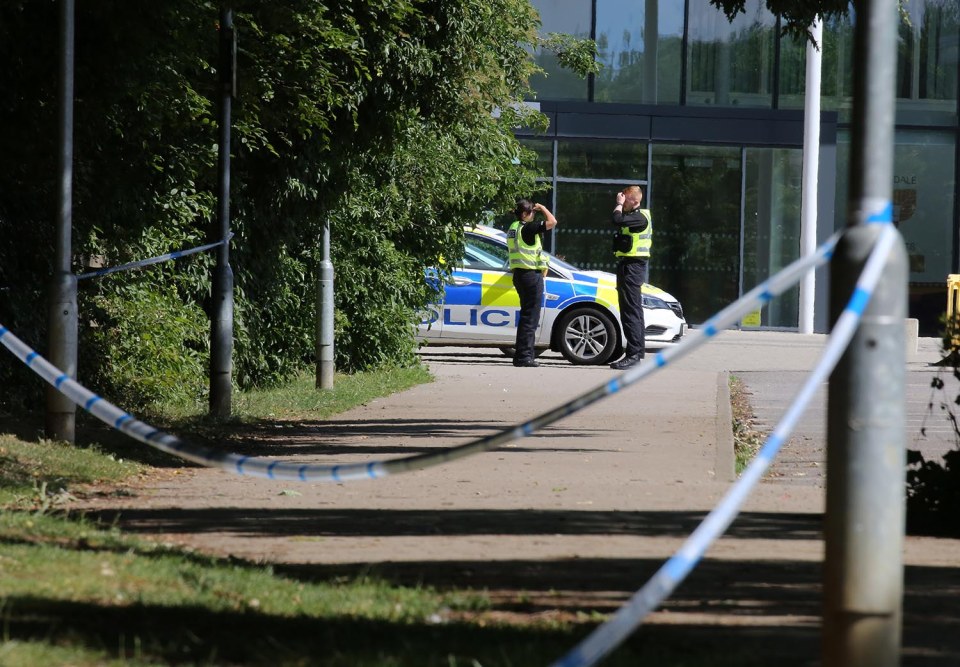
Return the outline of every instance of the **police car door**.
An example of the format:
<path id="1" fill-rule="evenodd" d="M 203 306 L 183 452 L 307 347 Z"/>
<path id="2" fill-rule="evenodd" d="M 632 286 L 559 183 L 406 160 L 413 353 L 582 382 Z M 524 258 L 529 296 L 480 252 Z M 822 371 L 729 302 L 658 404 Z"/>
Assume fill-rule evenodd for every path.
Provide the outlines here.
<path id="1" fill-rule="evenodd" d="M 465 251 L 464 268 L 455 270 L 445 292 L 441 337 L 445 340 L 458 339 L 467 342 L 479 342 L 511 344 L 515 342 L 517 321 L 519 317 L 519 298 L 512 282 L 512 274 L 508 269 L 506 244 L 498 240 L 467 233 Z"/>

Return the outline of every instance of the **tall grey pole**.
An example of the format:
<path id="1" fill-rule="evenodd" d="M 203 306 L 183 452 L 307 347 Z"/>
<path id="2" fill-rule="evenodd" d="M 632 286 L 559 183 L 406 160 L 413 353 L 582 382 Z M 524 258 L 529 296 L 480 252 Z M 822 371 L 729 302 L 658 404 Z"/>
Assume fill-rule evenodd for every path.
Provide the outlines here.
<path id="1" fill-rule="evenodd" d="M 60 25 L 61 56 L 59 67 L 59 146 L 58 169 L 60 180 L 57 196 L 57 209 L 54 271 L 48 295 L 49 360 L 70 377 L 76 377 L 78 337 L 77 280 L 71 270 L 72 242 L 72 197 L 74 62 L 75 9 L 74 0 L 61 0 Z M 49 439 L 71 442 L 75 441 L 76 405 L 52 387 L 48 387 L 46 397 L 47 407 L 45 429 Z"/>
<path id="2" fill-rule="evenodd" d="M 221 93 L 218 156 L 218 210 L 215 240 L 226 240 L 218 249 L 217 263 L 212 282 L 209 414 L 213 416 L 223 418 L 231 415 L 232 386 L 233 316 L 234 307 L 233 294 L 233 274 L 229 259 L 230 209 L 231 106 L 236 84 L 236 43 L 232 9 L 223 4 L 220 9 L 220 31 L 219 40 L 220 56 L 218 72 L 221 85 Z"/>
<path id="3" fill-rule="evenodd" d="M 830 379 L 828 405 L 827 499 L 826 503 L 823 634 L 823 667 L 894 667 L 900 663 L 903 562 L 902 555 L 905 518 L 905 324 L 908 266 L 903 240 L 897 241 L 855 336 Z M 856 10 L 853 128 L 847 231 L 838 246 L 831 265 L 831 317 L 835 320 L 851 293 L 855 280 L 883 226 L 892 224 L 893 141 L 898 13 L 896 0 L 858 0 Z"/>
<path id="4" fill-rule="evenodd" d="M 809 29 L 814 42 L 806 44 L 806 69 L 802 181 L 800 255 L 805 256 L 815 253 L 817 245 L 817 209 L 820 127 L 820 108 L 822 53 L 822 19 L 818 16 Z M 799 297 L 799 333 L 813 334 L 815 302 L 815 271 L 809 271 L 800 282 Z"/>
<path id="5" fill-rule="evenodd" d="M 317 296 L 316 323 L 316 389 L 333 389 L 335 368 L 334 363 L 334 269 L 330 256 L 330 226 L 328 218 L 324 223 L 322 239 L 322 260 L 320 264 Z"/>

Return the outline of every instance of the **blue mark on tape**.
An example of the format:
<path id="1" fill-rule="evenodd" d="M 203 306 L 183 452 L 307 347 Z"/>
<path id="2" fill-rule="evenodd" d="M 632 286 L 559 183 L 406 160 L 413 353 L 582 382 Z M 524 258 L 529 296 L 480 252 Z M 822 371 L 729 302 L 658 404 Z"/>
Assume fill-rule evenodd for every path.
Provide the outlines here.
<path id="1" fill-rule="evenodd" d="M 32 351 L 26 356 L 25 362 L 29 367 L 32 363 L 39 355 L 36 351 Z"/>
<path id="2" fill-rule="evenodd" d="M 706 323 L 704 331 L 706 336 L 709 337 L 715 336 L 718 332 L 718 331 L 714 323 L 709 322 Z"/>
<path id="3" fill-rule="evenodd" d="M 783 442 L 783 437 L 781 434 L 774 432 L 768 437 L 767 441 L 755 457 L 758 459 L 768 461 L 772 461 Z"/>
<path id="4" fill-rule="evenodd" d="M 245 474 L 243 470 L 243 464 L 247 461 L 249 457 L 245 456 L 239 459 L 236 464 L 236 469 L 238 473 L 242 475 Z"/>
<path id="5" fill-rule="evenodd" d="M 534 431 L 533 427 L 531 422 L 527 422 L 521 426 L 521 430 L 524 436 L 528 435 Z"/>
<path id="6" fill-rule="evenodd" d="M 767 289 L 762 292 L 760 296 L 760 300 L 766 303 L 772 301 L 774 295 Z"/>
<path id="7" fill-rule="evenodd" d="M 867 223 L 879 223 L 881 224 L 893 222 L 893 206 L 892 202 L 887 202 L 884 208 L 869 215 L 866 220 Z"/>
<path id="8" fill-rule="evenodd" d="M 274 475 L 273 471 L 275 467 L 279 464 L 279 461 L 273 461 L 267 468 L 267 474 L 268 478 L 273 479 Z"/>
<path id="9" fill-rule="evenodd" d="M 125 413 L 114 422 L 114 428 L 119 430 L 124 423 L 128 421 L 133 419 L 132 415 Z"/>
<path id="10" fill-rule="evenodd" d="M 847 309 L 858 315 L 862 314 L 866 307 L 870 297 L 870 293 L 860 288 L 856 288 L 852 296 Z"/>
<path id="11" fill-rule="evenodd" d="M 6 327 L 0 326 L 0 338 L 1 338 L 6 335 L 9 331 Z"/>
<path id="12" fill-rule="evenodd" d="M 84 407 L 85 410 L 90 411 L 93 405 L 97 402 L 101 400 L 101 397 L 97 395 L 94 395 L 85 402 Z"/>
<path id="13" fill-rule="evenodd" d="M 375 462 L 370 462 L 367 466 L 367 472 L 368 476 L 372 479 L 376 479 L 375 466 Z"/>
<path id="14" fill-rule="evenodd" d="M 158 429 L 154 429 L 144 436 L 145 441 L 146 440 L 150 440 L 154 437 L 162 433 L 163 432 Z"/>
<path id="15" fill-rule="evenodd" d="M 340 477 L 339 472 L 341 466 L 337 465 L 339 466 L 334 466 L 331 470 L 331 475 L 332 479 L 336 482 L 340 482 L 342 481 Z"/>
<path id="16" fill-rule="evenodd" d="M 657 367 L 662 367 L 666 365 L 667 361 L 661 352 L 658 352 L 654 358 L 655 363 Z"/>
<path id="17" fill-rule="evenodd" d="M 307 465 L 304 465 L 300 467 L 298 472 L 298 476 L 301 481 L 306 481 L 306 471 L 308 467 Z"/>
<path id="18" fill-rule="evenodd" d="M 678 582 L 682 580 L 686 574 L 692 569 L 698 559 L 690 560 L 678 554 L 670 558 L 663 567 L 663 573 L 674 582 Z"/>
<path id="19" fill-rule="evenodd" d="M 58 389 L 59 389 L 62 383 L 69 379 L 69 376 L 65 374 L 61 374 L 60 376 L 55 379 L 54 386 Z"/>

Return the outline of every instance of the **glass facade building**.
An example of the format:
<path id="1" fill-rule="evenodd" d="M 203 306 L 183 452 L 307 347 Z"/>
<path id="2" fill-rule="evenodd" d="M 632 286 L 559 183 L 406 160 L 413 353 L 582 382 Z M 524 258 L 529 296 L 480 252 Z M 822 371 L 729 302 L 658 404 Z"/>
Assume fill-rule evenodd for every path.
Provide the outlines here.
<path id="1" fill-rule="evenodd" d="M 533 0 L 542 17 L 542 33 L 563 32 L 596 40 L 602 71 L 585 79 L 561 69 L 551 54 L 534 54 L 545 73 L 532 79 L 536 102 L 551 121 L 547 133 L 534 135 L 519 133 L 523 143 L 533 150 L 550 189 L 545 196 L 561 223 L 550 240 L 554 252 L 585 268 L 613 270 L 609 217 L 617 190 L 628 184 L 640 184 L 654 219 L 654 245 L 649 280 L 680 298 L 689 321 L 696 325 L 799 256 L 806 42 L 782 34 L 779 19 L 768 11 L 764 0 L 746 0 L 746 10 L 731 22 L 707 0 Z M 937 335 L 946 302 L 946 275 L 958 272 L 958 202 L 960 51 L 960 3 L 955 0 L 910 0 L 902 13 L 898 44 L 896 141 L 893 190 L 895 221 L 905 238 L 910 258 L 910 316 L 919 319 L 921 335 Z M 820 152 L 817 237 L 822 241 L 846 224 L 854 57 L 852 32 L 856 17 L 852 4 L 848 16 L 825 23 L 822 48 Z M 798 287 L 743 321 L 742 326 L 787 329 L 798 328 Z M 815 328 L 827 331 L 827 273 L 820 271 L 817 280 Z"/>

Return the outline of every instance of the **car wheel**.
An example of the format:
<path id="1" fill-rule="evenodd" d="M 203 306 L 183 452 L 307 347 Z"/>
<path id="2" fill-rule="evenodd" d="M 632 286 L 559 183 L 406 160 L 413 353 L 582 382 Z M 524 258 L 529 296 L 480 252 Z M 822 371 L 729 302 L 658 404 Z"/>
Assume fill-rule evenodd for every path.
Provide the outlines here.
<path id="1" fill-rule="evenodd" d="M 516 352 L 515 347 L 511 346 L 504 346 L 499 348 L 502 353 L 506 356 L 510 358 L 514 357 Z M 534 353 L 536 357 L 540 357 L 545 351 L 546 353 L 546 348 L 535 348 Z"/>
<path id="2" fill-rule="evenodd" d="M 619 336 L 618 329 L 613 319 L 603 311 L 587 308 L 582 308 L 569 311 L 562 315 L 558 323 L 559 330 L 558 341 L 561 354 L 574 365 L 605 364 L 619 347 Z"/>

